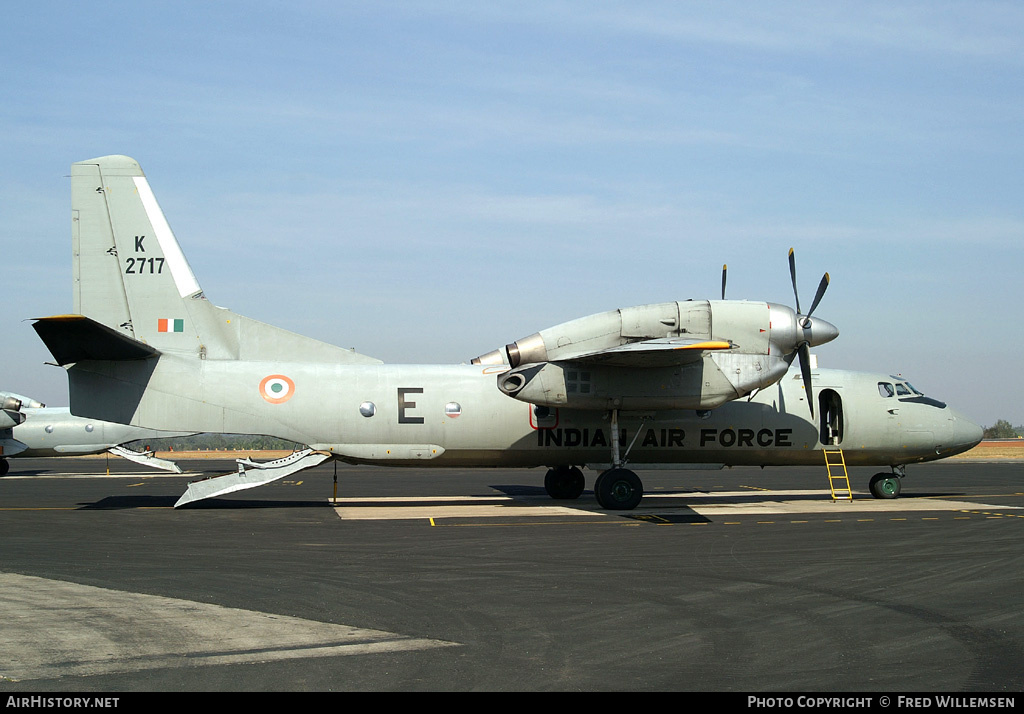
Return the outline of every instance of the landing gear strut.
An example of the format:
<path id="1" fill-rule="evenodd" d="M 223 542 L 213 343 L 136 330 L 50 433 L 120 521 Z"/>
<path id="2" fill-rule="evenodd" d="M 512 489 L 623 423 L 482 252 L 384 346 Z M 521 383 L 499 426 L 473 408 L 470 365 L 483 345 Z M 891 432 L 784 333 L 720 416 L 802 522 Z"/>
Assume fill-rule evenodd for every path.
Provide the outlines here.
<path id="1" fill-rule="evenodd" d="M 891 499 L 898 498 L 901 491 L 901 480 L 905 473 L 904 465 L 892 466 L 892 473 L 879 473 L 874 475 L 869 482 L 869 488 L 874 498 L 883 499 Z"/>
<path id="2" fill-rule="evenodd" d="M 612 463 L 611 468 L 599 475 L 594 486 L 596 499 L 601 507 L 610 510 L 633 510 L 640 502 L 643 495 L 643 487 L 640 478 L 632 471 L 625 468 L 625 459 L 634 444 L 642 429 L 638 429 L 624 456 L 620 454 L 618 418 L 618 409 L 610 410 Z"/>

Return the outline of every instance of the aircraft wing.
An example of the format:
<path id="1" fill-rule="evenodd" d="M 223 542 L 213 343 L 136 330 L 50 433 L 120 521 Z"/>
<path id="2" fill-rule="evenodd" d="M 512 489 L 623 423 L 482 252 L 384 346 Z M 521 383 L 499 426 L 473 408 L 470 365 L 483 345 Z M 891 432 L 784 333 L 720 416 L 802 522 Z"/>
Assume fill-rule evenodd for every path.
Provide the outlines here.
<path id="1" fill-rule="evenodd" d="M 707 351 L 731 350 L 735 346 L 730 341 L 680 337 L 665 337 L 633 342 L 579 355 L 574 355 L 566 360 L 576 363 L 629 367 L 661 367 L 686 364 L 700 360 Z"/>

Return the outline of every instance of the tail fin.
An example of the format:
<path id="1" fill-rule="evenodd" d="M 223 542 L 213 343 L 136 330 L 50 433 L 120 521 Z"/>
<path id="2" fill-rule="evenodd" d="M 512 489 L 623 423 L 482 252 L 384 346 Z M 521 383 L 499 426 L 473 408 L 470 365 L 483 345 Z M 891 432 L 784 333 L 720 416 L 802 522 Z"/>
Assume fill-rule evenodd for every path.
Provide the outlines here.
<path id="1" fill-rule="evenodd" d="M 106 156 L 72 164 L 73 297 L 75 311 L 161 352 L 207 359 L 278 360 L 296 359 L 337 363 L 378 363 L 375 359 L 243 317 L 208 302 L 163 213 L 138 162 L 126 156 Z"/>

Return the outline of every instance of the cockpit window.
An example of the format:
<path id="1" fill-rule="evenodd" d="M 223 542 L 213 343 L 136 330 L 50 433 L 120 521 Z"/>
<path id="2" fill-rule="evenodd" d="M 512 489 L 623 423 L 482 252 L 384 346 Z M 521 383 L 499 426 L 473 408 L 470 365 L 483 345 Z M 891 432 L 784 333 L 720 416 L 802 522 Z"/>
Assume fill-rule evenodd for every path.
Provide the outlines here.
<path id="1" fill-rule="evenodd" d="M 924 396 L 922 392 L 915 388 L 911 383 L 907 382 L 906 385 L 913 392 L 917 395 L 920 396 Z"/>
<path id="2" fill-rule="evenodd" d="M 903 396 L 909 396 L 911 393 L 904 384 L 898 383 L 894 386 L 896 386 L 896 391 L 898 395 Z"/>
<path id="3" fill-rule="evenodd" d="M 878 390 L 880 395 L 887 398 L 894 396 L 894 392 L 893 387 L 891 384 L 884 382 L 878 382 Z"/>

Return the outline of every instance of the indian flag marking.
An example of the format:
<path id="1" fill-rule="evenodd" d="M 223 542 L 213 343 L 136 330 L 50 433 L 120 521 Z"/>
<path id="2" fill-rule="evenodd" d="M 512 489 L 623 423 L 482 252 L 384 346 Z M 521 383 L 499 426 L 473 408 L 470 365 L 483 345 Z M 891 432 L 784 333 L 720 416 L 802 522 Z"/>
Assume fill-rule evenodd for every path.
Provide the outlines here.
<path id="1" fill-rule="evenodd" d="M 286 402 L 293 396 L 295 389 L 295 384 L 290 378 L 284 375 L 277 374 L 267 376 L 260 382 L 259 389 L 260 395 L 268 402 L 274 404 L 280 404 Z"/>
<path id="2" fill-rule="evenodd" d="M 184 327 L 184 323 L 183 319 L 167 318 L 160 318 L 158 321 L 158 332 L 166 332 L 183 333 Z"/>

